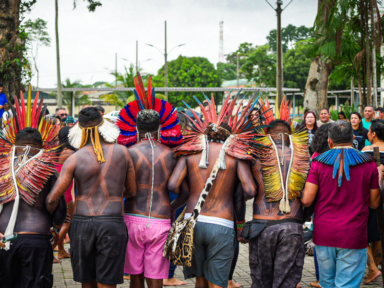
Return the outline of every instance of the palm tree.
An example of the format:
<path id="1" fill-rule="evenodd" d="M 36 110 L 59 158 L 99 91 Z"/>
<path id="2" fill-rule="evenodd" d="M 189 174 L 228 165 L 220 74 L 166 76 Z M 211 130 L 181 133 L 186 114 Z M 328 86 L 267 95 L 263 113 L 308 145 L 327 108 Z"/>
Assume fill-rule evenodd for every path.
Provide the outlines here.
<path id="1" fill-rule="evenodd" d="M 133 92 L 129 91 L 115 91 L 110 94 L 102 95 L 100 98 L 104 100 L 104 102 L 115 106 L 120 109 L 124 107 L 129 101 L 128 100 L 130 96 L 133 96 Z M 117 72 L 113 72 L 109 74 L 113 75 L 117 80 L 117 82 L 125 88 L 130 88 L 134 87 L 134 77 L 136 76 L 136 72 L 133 64 L 131 64 L 129 68 L 125 67 L 125 72 L 124 74 Z M 144 86 L 147 86 L 147 81 L 148 81 L 146 76 L 142 76 Z M 109 84 L 104 84 L 110 88 L 114 88 L 114 86 Z"/>

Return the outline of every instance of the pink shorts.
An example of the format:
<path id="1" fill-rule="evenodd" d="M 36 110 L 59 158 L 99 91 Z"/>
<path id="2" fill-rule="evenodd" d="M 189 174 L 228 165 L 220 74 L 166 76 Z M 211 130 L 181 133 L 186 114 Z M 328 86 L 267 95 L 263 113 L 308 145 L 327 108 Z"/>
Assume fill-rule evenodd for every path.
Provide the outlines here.
<path id="1" fill-rule="evenodd" d="M 136 275 L 144 273 L 144 277 L 152 279 L 167 279 L 169 271 L 170 263 L 166 257 L 163 257 L 163 248 L 171 227 L 171 223 L 170 219 L 150 219 L 150 225 L 148 229 L 146 226 L 149 218 L 128 215 L 124 215 L 124 220 L 126 224 L 128 232 L 128 239 L 127 250 L 124 273 L 132 275 Z"/>

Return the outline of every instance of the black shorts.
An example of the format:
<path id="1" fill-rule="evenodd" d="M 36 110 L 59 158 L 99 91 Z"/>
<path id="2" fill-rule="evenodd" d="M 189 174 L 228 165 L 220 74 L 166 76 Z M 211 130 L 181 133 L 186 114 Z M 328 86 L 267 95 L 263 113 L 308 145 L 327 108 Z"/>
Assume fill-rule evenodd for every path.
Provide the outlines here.
<path id="1" fill-rule="evenodd" d="M 381 239 L 381 237 L 378 226 L 377 213 L 377 211 L 378 210 L 369 208 L 369 215 L 367 223 L 367 240 L 368 244 L 372 243 L 373 242 L 380 241 Z"/>
<path id="2" fill-rule="evenodd" d="M 74 281 L 84 283 L 90 282 L 95 279 L 100 284 L 114 285 L 123 283 L 124 266 L 125 260 L 128 237 L 126 225 L 122 216 L 88 216 L 74 215 L 69 230 L 69 236 L 71 240 L 71 248 L 70 250 Z"/>
<path id="3" fill-rule="evenodd" d="M 27 288 L 31 287 L 49 288 L 53 287 L 53 277 L 52 273 L 53 255 L 52 247 L 50 241 L 50 236 L 45 235 L 19 234 L 17 239 L 11 241 L 10 250 L 7 251 L 2 249 L 0 251 L 0 261 L 1 265 L 0 274 L 0 288 Z"/>

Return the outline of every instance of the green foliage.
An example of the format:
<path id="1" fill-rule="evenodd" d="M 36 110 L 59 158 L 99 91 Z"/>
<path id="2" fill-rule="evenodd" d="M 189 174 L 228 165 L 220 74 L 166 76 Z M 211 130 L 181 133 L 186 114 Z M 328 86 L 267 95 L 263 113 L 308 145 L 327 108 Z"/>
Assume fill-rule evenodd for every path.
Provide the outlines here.
<path id="1" fill-rule="evenodd" d="M 87 104 L 91 104 L 88 95 L 84 94 L 83 95 L 81 91 L 75 91 L 74 94 L 75 106 L 79 106 Z M 82 85 L 80 80 L 75 80 L 73 83 L 68 77 L 62 84 L 62 88 L 89 88 L 89 85 Z M 62 97 L 63 105 L 70 107 L 71 103 L 71 96 L 72 92 L 62 92 Z M 57 92 L 52 92 L 51 95 L 55 97 L 57 97 Z"/>
<path id="2" fill-rule="evenodd" d="M 282 28 L 282 37 L 283 53 L 286 53 L 294 44 L 294 43 L 299 41 L 308 39 L 312 37 L 313 35 L 313 31 L 312 33 L 311 28 L 303 26 L 297 27 L 291 24 L 284 28 Z M 270 31 L 268 36 L 266 37 L 268 41 L 268 45 L 269 45 L 273 52 L 276 52 L 277 42 L 277 31 L 278 30 L 274 29 Z"/>
<path id="3" fill-rule="evenodd" d="M 218 64 L 217 62 L 217 69 L 219 76 L 223 81 L 236 79 L 237 77 L 237 68 L 235 64 L 229 63 L 223 63 L 219 62 Z"/>
<path id="4" fill-rule="evenodd" d="M 331 115 L 331 117 L 330 117 L 333 121 L 337 121 L 338 119 L 338 115 L 339 111 L 335 110 L 331 110 L 333 111 L 330 111 Z"/>
<path id="5" fill-rule="evenodd" d="M 113 93 L 104 95 L 100 98 L 105 102 L 120 108 L 122 108 L 129 102 L 128 99 L 134 93 L 130 91 L 114 91 Z M 119 84 L 126 88 L 134 87 L 134 77 L 136 76 L 136 72 L 133 64 L 131 64 L 129 68 L 125 67 L 125 73 L 113 72 L 109 74 L 115 76 Z M 142 79 L 145 87 L 147 85 L 147 77 L 142 75 Z M 104 84 L 108 87 L 114 88 L 114 86 L 107 83 Z"/>
<path id="6" fill-rule="evenodd" d="M 215 68 L 213 64 L 203 57 L 186 57 L 181 55 L 175 60 L 168 62 L 168 87 L 220 87 L 221 81 L 218 71 Z M 175 107 L 184 106 L 182 100 L 195 107 L 197 104 L 193 98 L 193 94 L 201 101 L 205 99 L 202 93 L 182 92 L 175 93 L 171 92 L 169 94 L 169 100 Z M 158 72 L 158 73 L 153 79 L 153 83 L 155 87 L 164 87 L 164 65 Z M 215 97 L 216 104 L 222 102 L 222 96 L 218 94 Z"/>
<path id="7" fill-rule="evenodd" d="M 311 64 L 311 58 L 306 56 L 308 48 L 307 41 L 300 41 L 295 44 L 294 49 L 290 49 L 283 55 L 284 61 L 284 86 L 290 88 L 299 88 L 304 91 L 306 85 L 308 74 L 309 68 Z"/>
<path id="8" fill-rule="evenodd" d="M 87 7 L 90 12 L 95 12 L 95 11 L 97 7 L 101 7 L 102 5 L 103 4 L 99 1 L 91 0 L 84 0 L 82 1 L 86 1 L 88 2 L 88 6 Z M 77 0 L 74 0 L 73 4 L 74 8 L 74 10 L 77 6 Z"/>
<path id="9" fill-rule="evenodd" d="M 347 119 L 350 120 L 352 112 L 358 112 L 360 105 L 354 105 L 356 104 L 350 105 L 348 101 L 343 105 L 344 104 L 340 104 L 341 111 L 343 111 Z M 339 111 L 335 110 L 331 110 L 333 111 L 330 111 L 332 120 L 337 121 L 339 118 Z"/>
<path id="10" fill-rule="evenodd" d="M 37 18 L 37 19 L 33 21 L 29 19 L 25 22 L 23 26 L 27 35 L 28 44 L 26 45 L 32 45 L 35 43 L 44 46 L 50 46 L 50 42 L 51 40 L 47 31 L 47 21 L 44 20 L 40 18 Z"/>

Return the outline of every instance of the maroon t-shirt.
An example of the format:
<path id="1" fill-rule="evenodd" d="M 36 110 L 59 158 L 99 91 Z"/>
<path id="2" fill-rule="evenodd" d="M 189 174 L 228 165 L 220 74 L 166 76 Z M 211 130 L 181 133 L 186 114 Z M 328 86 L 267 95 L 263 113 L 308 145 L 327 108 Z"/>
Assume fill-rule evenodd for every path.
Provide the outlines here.
<path id="1" fill-rule="evenodd" d="M 332 180 L 333 166 L 314 161 L 312 161 L 310 170 L 307 181 L 308 182 L 318 185 L 317 201 L 314 212 L 313 241 L 316 245 L 341 248 L 350 249 L 362 249 L 367 247 L 367 224 L 369 209 L 370 189 L 379 189 L 378 171 L 375 162 L 370 162 L 355 166 L 350 166 L 350 181 L 343 175 L 341 187 L 338 187 L 338 175 Z"/>

